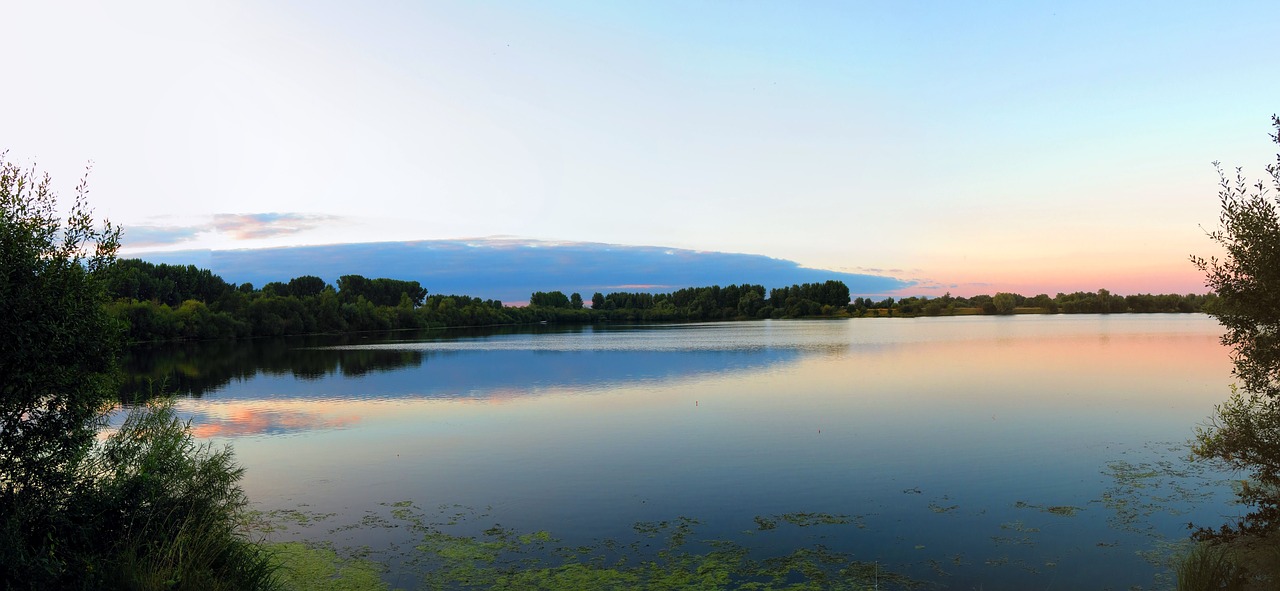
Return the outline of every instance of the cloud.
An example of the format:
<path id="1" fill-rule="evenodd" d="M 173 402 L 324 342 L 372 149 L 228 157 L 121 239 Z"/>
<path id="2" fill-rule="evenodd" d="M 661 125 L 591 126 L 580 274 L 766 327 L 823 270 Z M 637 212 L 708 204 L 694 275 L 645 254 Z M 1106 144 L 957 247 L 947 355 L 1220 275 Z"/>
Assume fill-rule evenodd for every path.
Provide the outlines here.
<path id="1" fill-rule="evenodd" d="M 841 269 L 851 269 L 855 273 L 863 273 L 877 275 L 889 275 L 894 276 L 903 274 L 905 271 L 900 268 L 892 268 L 888 269 L 880 268 L 857 266 L 859 267 L 841 267 Z"/>
<path id="2" fill-rule="evenodd" d="M 123 244 L 132 247 L 165 246 L 187 242 L 194 240 L 199 233 L 211 230 L 211 228 L 202 226 L 159 226 L 142 225 L 138 226 L 123 226 L 121 240 Z"/>
<path id="3" fill-rule="evenodd" d="M 224 233 L 237 240 L 259 239 L 294 234 L 315 228 L 325 223 L 340 219 L 338 216 L 297 213 L 213 214 L 211 222 L 191 225 L 158 224 L 128 225 L 122 228 L 122 243 L 127 248 L 163 247 L 195 241 L 202 234 Z"/>
<path id="4" fill-rule="evenodd" d="M 238 240 L 258 239 L 293 234 L 314 228 L 326 222 L 336 220 L 337 216 L 294 213 L 262 213 L 258 214 L 214 214 L 213 225 L 217 231 L 228 234 Z"/>
<path id="5" fill-rule="evenodd" d="M 272 281 L 287 281 L 296 276 L 310 273 L 331 282 L 347 273 L 418 281 L 433 294 L 462 294 L 507 302 L 526 302 L 532 292 L 559 290 L 566 294 L 617 291 L 665 292 L 680 288 L 751 283 L 770 288 L 835 279 L 846 283 L 854 295 L 886 295 L 911 286 L 915 282 L 888 276 L 807 268 L 795 262 L 756 255 L 659 247 L 577 242 L 524 240 L 504 237 L 492 239 L 439 240 L 223 250 L 212 251 L 208 260 L 211 270 L 230 282 L 259 285 Z M 155 253 L 141 257 L 156 263 L 187 264 L 185 253 Z"/>
<path id="6" fill-rule="evenodd" d="M 914 278 L 909 280 L 910 284 L 893 292 L 894 296 L 936 296 L 951 292 L 957 292 L 953 295 L 962 294 L 971 295 L 985 293 L 989 295 L 994 284 L 987 282 L 942 282 L 925 278 Z"/>
<path id="7" fill-rule="evenodd" d="M 620 285 L 615 285 L 603 286 L 607 288 L 619 290 L 638 290 L 642 291 L 647 290 L 672 289 L 677 289 L 690 286 L 681 286 L 658 284 L 622 284 Z"/>

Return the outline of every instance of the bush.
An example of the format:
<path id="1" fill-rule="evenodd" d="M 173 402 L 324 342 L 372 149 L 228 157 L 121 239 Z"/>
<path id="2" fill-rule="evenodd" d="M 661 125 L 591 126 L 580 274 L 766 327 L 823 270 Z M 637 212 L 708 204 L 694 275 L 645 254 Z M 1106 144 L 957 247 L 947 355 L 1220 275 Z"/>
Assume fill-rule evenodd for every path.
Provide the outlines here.
<path id="1" fill-rule="evenodd" d="M 131 411 L 121 428 L 106 441 L 93 456 L 95 471 L 102 476 L 86 504 L 99 517 L 95 534 L 103 541 L 114 540 L 98 565 L 88 564 L 86 570 L 103 572 L 107 585 L 132 589 L 261 589 L 274 587 L 270 556 L 259 546 L 248 541 L 238 527 L 248 501 L 237 484 L 244 471 L 234 463 L 231 450 L 194 442 L 188 424 L 176 417 L 171 400 L 162 399 Z"/>

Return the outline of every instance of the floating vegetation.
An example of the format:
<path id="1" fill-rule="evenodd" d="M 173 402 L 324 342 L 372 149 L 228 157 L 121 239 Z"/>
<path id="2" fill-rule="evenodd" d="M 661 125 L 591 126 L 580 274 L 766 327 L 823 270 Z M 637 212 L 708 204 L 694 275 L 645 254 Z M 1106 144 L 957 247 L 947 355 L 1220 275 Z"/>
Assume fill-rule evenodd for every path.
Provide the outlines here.
<path id="1" fill-rule="evenodd" d="M 1148 537 L 1150 545 L 1134 552 L 1149 564 L 1163 569 L 1154 575 L 1155 588 L 1170 588 L 1173 583 L 1173 574 L 1180 558 L 1188 553 L 1191 543 L 1186 537 L 1178 536 L 1170 538 L 1156 528 L 1154 517 L 1161 514 L 1176 517 L 1186 515 L 1199 504 L 1209 500 L 1230 482 L 1205 462 L 1191 462 L 1185 444 L 1165 443 L 1150 443 L 1146 447 L 1155 457 L 1146 461 L 1115 461 L 1108 463 L 1103 473 L 1111 478 L 1113 484 L 1101 494 L 1101 504 L 1113 512 L 1107 521 L 1112 528 Z M 1098 547 L 1113 547 L 1119 543 L 1098 542 Z"/>
<path id="2" fill-rule="evenodd" d="M 959 505 L 942 506 L 936 502 L 931 501 L 929 504 L 929 509 L 933 512 L 939 514 L 950 513 L 958 509 Z"/>
<path id="3" fill-rule="evenodd" d="M 246 518 L 247 526 L 251 529 L 265 534 L 269 534 L 288 529 L 292 526 L 305 528 L 336 516 L 336 513 L 313 513 L 305 510 L 306 505 L 300 505 L 298 509 L 285 509 L 269 511 L 251 511 L 247 513 Z"/>
<path id="4" fill-rule="evenodd" d="M 362 527 L 397 528 L 411 532 L 413 544 L 377 551 L 365 549 L 340 553 L 327 544 L 316 545 L 293 541 L 270 544 L 279 556 L 285 588 L 332 590 L 379 591 L 391 588 L 380 579 L 385 563 L 395 564 L 408 588 L 431 590 L 475 590 L 479 588 L 520 588 L 524 590 L 560 590 L 567 587 L 594 590 L 779 590 L 911 590 L 925 586 L 923 582 L 889 570 L 874 560 L 857 560 L 850 554 L 815 545 L 774 556 L 730 540 L 702 540 L 695 536 L 701 521 L 687 517 L 633 524 L 634 540 L 600 540 L 587 545 L 567 546 L 547 531 L 520 532 L 498 525 L 480 528 L 489 511 L 449 505 L 429 515 L 408 501 L 381 504 L 388 517 L 368 511 L 359 524 L 330 528 L 330 534 Z M 854 523 L 848 515 L 825 513 L 785 513 L 754 518 L 759 531 L 781 530 L 784 526 L 800 528 Z M 281 533 L 294 523 L 315 526 L 335 516 L 331 513 L 311 513 L 304 509 L 287 509 L 255 514 L 263 532 Z"/>
<path id="5" fill-rule="evenodd" d="M 780 520 L 798 527 L 807 527 L 815 525 L 841 525 L 850 523 L 848 515 L 837 515 L 825 513 L 815 513 L 799 512 L 797 513 L 787 513 L 777 516 Z"/>
<path id="6" fill-rule="evenodd" d="M 1000 528 L 1004 530 L 1011 530 L 1016 532 L 1029 533 L 1036 533 L 1040 531 L 1040 528 L 1026 526 L 1024 522 L 1020 520 L 1012 522 L 1001 523 Z"/>
<path id="7" fill-rule="evenodd" d="M 1149 518 L 1160 512 L 1172 516 L 1181 516 L 1192 510 L 1196 504 L 1212 498 L 1215 490 L 1225 484 L 1228 480 L 1213 477 L 1206 464 L 1186 461 L 1186 447 L 1167 443 L 1148 445 L 1167 448 L 1159 453 L 1173 453 L 1172 459 L 1167 455 L 1147 461 L 1133 462 L 1119 460 L 1108 463 L 1104 472 L 1114 483 L 1101 496 L 1101 503 L 1113 512 L 1110 522 L 1114 528 L 1159 538 Z"/>
<path id="8" fill-rule="evenodd" d="M 633 529 L 642 540 L 659 540 L 656 548 L 638 541 L 628 544 L 617 540 L 576 547 L 551 547 L 556 541 L 547 531 L 521 535 L 498 526 L 485 530 L 478 536 L 454 535 L 416 515 L 408 525 L 422 536 L 416 549 L 424 567 L 421 574 L 424 589 L 477 589 L 500 588 L 537 589 L 704 589 L 803 589 L 862 590 L 878 584 L 883 589 L 913 589 L 921 583 L 819 545 L 797 549 L 785 555 L 756 559 L 749 548 L 725 539 L 691 542 L 700 521 L 686 517 L 665 521 L 635 523 Z M 796 513 L 756 518 L 762 532 L 773 530 L 785 523 L 801 527 L 823 524 L 849 523 L 845 516 L 811 513 Z"/>
<path id="9" fill-rule="evenodd" d="M 983 563 L 989 566 L 1002 566 L 1007 564 L 1010 562 L 1010 558 L 1007 555 L 1003 556 L 986 559 Z"/>
<path id="10" fill-rule="evenodd" d="M 943 577 L 950 576 L 951 573 L 945 570 L 941 561 L 934 559 L 929 559 L 927 563 L 936 576 Z"/>
<path id="11" fill-rule="evenodd" d="M 1022 500 L 1015 502 L 1014 507 L 1018 509 L 1035 509 L 1043 512 L 1066 517 L 1075 517 L 1077 513 L 1084 510 L 1083 508 L 1074 506 L 1062 505 L 1047 506 L 1032 504 Z"/>
<path id="12" fill-rule="evenodd" d="M 329 545 L 289 546 L 298 556 L 288 560 L 312 564 L 299 571 L 332 580 L 366 580 L 374 572 L 396 589 L 589 589 L 820 590 L 910 589 L 941 586 L 1003 581 L 1035 586 L 1054 571 L 1075 572 L 1090 557 L 1104 557 L 1101 567 L 1117 573 L 1115 565 L 1148 562 L 1154 569 L 1127 583 L 1155 589 L 1170 589 L 1171 557 L 1185 551 L 1176 532 L 1168 531 L 1172 516 L 1180 516 L 1225 490 L 1227 481 L 1202 466 L 1185 466 L 1179 448 L 1150 447 L 1104 466 L 1105 481 L 1088 496 L 1037 503 L 1033 499 L 961 509 L 973 502 L 933 493 L 915 502 L 906 497 L 864 514 L 797 512 L 757 515 L 737 522 L 723 517 L 708 523 L 689 517 L 640 522 L 613 530 L 613 538 L 574 538 L 576 532 L 500 525 L 492 508 L 451 505 L 424 508 L 410 501 L 392 502 L 341 518 L 305 506 L 253 515 L 260 531 L 282 540 L 330 539 Z M 962 547 L 948 534 L 932 535 L 941 520 L 978 526 L 960 534 Z M 920 487 L 889 489 L 889 495 L 924 495 Z M 370 537 L 383 540 L 375 550 L 343 548 L 369 542 Z M 1064 536 L 1080 551 L 1061 554 Z M 917 576 L 938 582 L 927 586 Z M 839 531 L 827 528 L 854 525 Z"/>
<path id="13" fill-rule="evenodd" d="M 819 590 L 918 589 L 924 583 L 887 569 L 876 561 L 856 560 L 852 555 L 817 544 L 773 556 L 730 540 L 702 540 L 695 534 L 702 522 L 688 517 L 633 524 L 634 540 L 602 540 L 587 545 L 567 546 L 547 531 L 520 532 L 496 524 L 482 529 L 476 520 L 488 518 L 488 513 L 455 506 L 443 507 L 430 516 L 411 503 L 383 504 L 391 514 L 391 520 L 361 520 L 382 527 L 404 528 L 415 540 L 407 549 L 383 552 L 381 558 L 400 569 L 412 568 L 410 589 L 537 589 L 760 590 Z M 296 588 L 347 589 L 358 591 L 388 589 L 378 578 L 381 568 L 365 558 L 378 552 L 362 552 L 358 556 L 344 558 L 326 546 L 314 547 L 291 542 L 273 545 L 283 548 L 282 558 L 298 575 Z M 756 517 L 758 531 L 852 523 L 846 515 L 801 512 Z M 284 520 L 297 520 L 301 511 L 283 511 L 266 514 Z M 315 523 L 314 515 L 306 514 L 306 522 Z"/>
<path id="14" fill-rule="evenodd" d="M 382 591 L 390 588 L 381 578 L 384 567 L 376 562 L 359 558 L 342 558 L 331 548 L 324 546 L 311 546 L 298 542 L 281 542 L 267 545 L 268 550 L 273 554 L 277 566 L 276 575 L 284 589 L 292 591 Z"/>

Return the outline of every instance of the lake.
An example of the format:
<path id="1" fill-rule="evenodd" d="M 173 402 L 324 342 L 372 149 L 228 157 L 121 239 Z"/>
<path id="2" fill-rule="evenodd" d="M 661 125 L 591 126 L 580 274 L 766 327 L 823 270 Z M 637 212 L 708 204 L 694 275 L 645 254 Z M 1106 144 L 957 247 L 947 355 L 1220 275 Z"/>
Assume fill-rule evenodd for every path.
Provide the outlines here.
<path id="1" fill-rule="evenodd" d="M 324 540 L 390 565 L 384 580 L 406 589 L 462 566 L 444 545 L 497 537 L 518 560 L 637 564 L 657 560 L 701 560 L 723 547 L 760 561 L 801 556 L 824 565 L 824 555 L 886 588 L 923 583 L 930 589 L 1149 589 L 1170 587 L 1169 562 L 1185 544 L 1188 523 L 1217 526 L 1240 510 L 1231 504 L 1230 476 L 1187 461 L 1187 440 L 1229 391 L 1230 361 L 1213 318 L 1189 314 L 980 317 L 747 322 L 643 326 L 550 327 L 160 346 L 132 351 L 125 364 L 135 376 L 164 377 L 200 437 L 231 446 L 247 471 L 242 485 L 281 539 Z M 780 580 L 794 582 L 806 567 L 783 565 Z"/>

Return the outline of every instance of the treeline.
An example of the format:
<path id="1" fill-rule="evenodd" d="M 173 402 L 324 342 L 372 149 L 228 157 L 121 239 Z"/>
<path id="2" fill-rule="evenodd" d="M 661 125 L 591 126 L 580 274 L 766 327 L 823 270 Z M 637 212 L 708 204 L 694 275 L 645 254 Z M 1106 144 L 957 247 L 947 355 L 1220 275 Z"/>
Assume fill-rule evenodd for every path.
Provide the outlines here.
<path id="1" fill-rule="evenodd" d="M 123 324 L 127 340 L 136 342 L 166 340 L 205 340 L 307 334 L 523 323 L 554 319 L 555 314 L 538 314 L 536 310 L 504 307 L 502 302 L 464 296 L 428 295 L 419 282 L 348 275 L 339 278 L 336 287 L 315 276 L 301 276 L 286 282 L 270 282 L 257 289 L 249 283 L 233 285 L 206 270 L 191 266 L 156 264 L 132 259 L 118 261 L 107 274 L 107 291 L 112 300 L 108 310 Z"/>
<path id="2" fill-rule="evenodd" d="M 1004 292 L 995 295 L 887 298 L 876 301 L 865 297 L 850 298 L 849 287 L 837 280 L 770 289 L 752 284 L 687 288 L 667 293 L 626 292 L 596 293 L 586 302 L 579 293 L 565 294 L 559 291 L 532 293 L 527 307 L 509 307 L 497 300 L 458 295 L 431 295 L 419 282 L 345 274 L 333 286 L 316 276 L 302 276 L 261 286 L 228 283 L 208 270 L 192 266 L 156 264 L 132 259 L 117 261 L 105 274 L 111 314 L 123 325 L 127 339 L 134 342 L 170 340 L 208 340 L 327 333 L 523 324 L 652 321 L 699 321 L 813 317 L 916 316 L 1035 313 L 1106 313 L 1201 312 L 1213 307 L 1216 295 L 1116 295 L 1104 290 L 1028 297 Z"/>
<path id="3" fill-rule="evenodd" d="M 1113 294 L 1104 288 L 1095 292 L 1058 293 L 1054 298 L 1044 294 L 1029 297 L 1014 293 L 1001 292 L 994 295 L 978 295 L 966 298 L 947 295 L 935 298 L 913 296 L 901 299 L 887 298 L 877 301 L 867 298 L 855 298 L 848 308 L 852 316 L 934 316 L 982 314 L 987 315 L 1000 315 L 1029 313 L 1050 314 L 1175 313 L 1210 312 L 1217 301 L 1216 294 L 1139 294 L 1124 296 Z"/>
<path id="4" fill-rule="evenodd" d="M 766 291 L 763 286 L 751 284 L 687 288 L 664 294 L 633 292 L 595 293 L 591 300 L 591 307 L 597 318 L 603 321 L 698 321 L 744 319 L 791 318 L 814 316 L 848 316 L 849 288 L 840 281 L 828 281 L 823 283 L 803 284 Z"/>
<path id="5" fill-rule="evenodd" d="M 541 323 L 584 323 L 618 321 L 691 321 L 848 315 L 849 290 L 841 281 L 798 285 L 766 291 L 761 285 L 739 285 L 687 288 L 664 294 L 618 292 L 593 295 L 589 309 L 579 293 L 567 295 L 559 291 L 532 293 L 528 307 L 507 307 L 502 302 L 461 295 L 429 295 L 419 282 L 345 275 L 332 286 L 316 276 L 299 276 L 287 282 L 272 282 L 257 288 L 250 284 L 231 284 L 207 270 L 190 265 L 155 264 L 135 259 L 118 260 L 106 275 L 110 313 L 122 323 L 129 341 L 204 340 L 325 333 Z"/>

